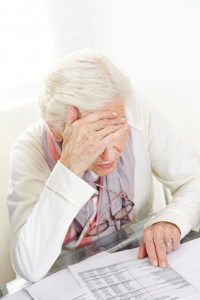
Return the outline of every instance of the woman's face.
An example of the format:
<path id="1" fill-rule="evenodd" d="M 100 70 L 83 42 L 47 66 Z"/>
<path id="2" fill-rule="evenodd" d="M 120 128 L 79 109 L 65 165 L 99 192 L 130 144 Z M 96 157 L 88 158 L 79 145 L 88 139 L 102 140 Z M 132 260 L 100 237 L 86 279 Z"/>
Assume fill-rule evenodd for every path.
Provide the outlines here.
<path id="1" fill-rule="evenodd" d="M 124 149 L 128 135 L 128 131 L 125 131 L 123 137 L 112 145 L 111 145 L 105 149 L 103 153 L 98 157 L 96 161 L 92 163 L 92 164 L 89 168 L 89 170 L 93 172 L 99 176 L 104 176 L 109 174 L 113 172 L 115 169 L 117 165 L 120 156 Z M 106 106 L 106 110 L 110 110 L 112 112 L 117 112 L 119 118 L 125 118 L 124 103 L 120 101 L 114 102 L 107 107 Z"/>

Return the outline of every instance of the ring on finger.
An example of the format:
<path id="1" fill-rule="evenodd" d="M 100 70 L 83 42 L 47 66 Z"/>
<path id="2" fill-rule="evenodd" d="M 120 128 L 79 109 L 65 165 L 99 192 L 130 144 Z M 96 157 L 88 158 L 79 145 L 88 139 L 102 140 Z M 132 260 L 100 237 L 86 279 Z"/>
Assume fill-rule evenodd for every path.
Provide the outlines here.
<path id="1" fill-rule="evenodd" d="M 172 242 L 164 242 L 167 249 L 168 248 L 172 248 Z"/>

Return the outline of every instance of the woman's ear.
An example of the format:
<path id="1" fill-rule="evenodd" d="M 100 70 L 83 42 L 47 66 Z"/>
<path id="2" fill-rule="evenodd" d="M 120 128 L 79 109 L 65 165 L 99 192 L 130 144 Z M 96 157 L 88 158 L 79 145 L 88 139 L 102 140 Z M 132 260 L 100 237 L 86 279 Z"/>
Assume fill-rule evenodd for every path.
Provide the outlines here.
<path id="1" fill-rule="evenodd" d="M 79 118 L 79 113 L 78 109 L 74 106 L 72 105 L 68 105 L 68 109 L 67 116 L 66 124 L 71 124 Z"/>
<path id="2" fill-rule="evenodd" d="M 54 129 L 50 127 L 51 134 L 56 142 L 62 142 L 63 140 L 62 136 L 60 134 L 56 133 Z"/>

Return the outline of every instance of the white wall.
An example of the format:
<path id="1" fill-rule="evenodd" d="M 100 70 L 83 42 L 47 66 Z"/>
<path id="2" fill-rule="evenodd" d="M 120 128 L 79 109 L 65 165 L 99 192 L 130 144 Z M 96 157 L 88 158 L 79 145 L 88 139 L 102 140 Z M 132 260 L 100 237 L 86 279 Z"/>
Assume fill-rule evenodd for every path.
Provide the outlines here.
<path id="1" fill-rule="evenodd" d="M 6 197 L 8 185 L 9 164 L 10 148 L 13 143 L 22 131 L 30 124 L 35 121 L 39 118 L 39 112 L 37 106 L 35 102 L 30 103 L 8 109 L 0 110 L 0 138 L 1 142 L 0 151 L 1 152 L 0 159 L 0 167 L 1 165 L 0 174 L 0 285 L 16 277 L 11 266 L 10 255 L 10 241 L 8 212 L 6 204 Z"/>
<path id="2" fill-rule="evenodd" d="M 0 34 L 1 38 L 0 57 L 0 109 L 14 105 L 17 103 L 21 104 L 22 101 L 26 103 L 38 95 L 43 78 L 48 72 L 51 67 L 62 57 L 72 51 L 91 45 L 90 32 L 88 26 L 88 20 L 86 16 L 85 0 L 36 0 L 32 1 L 22 0 L 7 0 L 5 1 L 0 1 Z"/>
<path id="3" fill-rule="evenodd" d="M 200 110 L 200 0 L 108 0 L 87 0 L 88 12 L 94 46 L 98 48 L 107 55 L 133 80 L 136 90 L 147 99 L 156 105 L 182 137 L 190 143 L 196 151 L 200 153 L 200 120 L 199 116 Z"/>

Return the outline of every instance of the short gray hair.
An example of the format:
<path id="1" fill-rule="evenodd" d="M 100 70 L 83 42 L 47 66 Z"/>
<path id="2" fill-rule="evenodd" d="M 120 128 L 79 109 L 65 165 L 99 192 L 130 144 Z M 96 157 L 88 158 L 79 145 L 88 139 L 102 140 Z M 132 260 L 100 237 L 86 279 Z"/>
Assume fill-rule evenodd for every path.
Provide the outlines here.
<path id="1" fill-rule="evenodd" d="M 125 102 L 129 102 L 133 95 L 131 84 L 128 78 L 107 58 L 99 53 L 96 49 L 86 48 L 72 53 L 63 58 L 53 71 L 51 71 L 44 81 L 44 89 L 40 98 L 40 105 L 42 116 L 46 123 L 58 133 L 62 133 L 65 125 L 67 114 L 68 104 L 73 105 L 78 108 L 80 112 L 87 111 L 92 111 L 103 108 L 115 100 L 122 100 Z"/>

